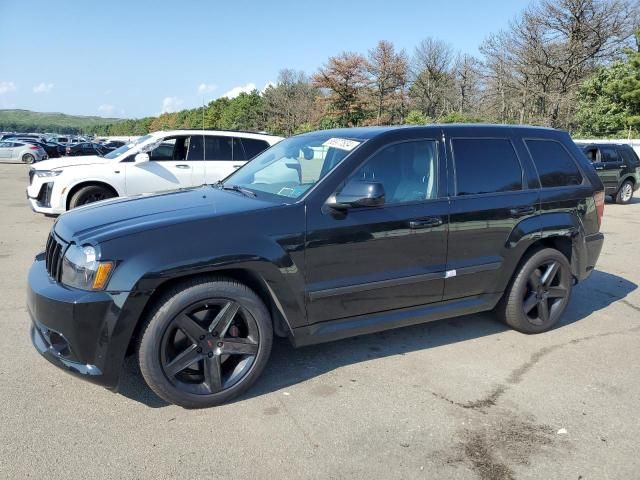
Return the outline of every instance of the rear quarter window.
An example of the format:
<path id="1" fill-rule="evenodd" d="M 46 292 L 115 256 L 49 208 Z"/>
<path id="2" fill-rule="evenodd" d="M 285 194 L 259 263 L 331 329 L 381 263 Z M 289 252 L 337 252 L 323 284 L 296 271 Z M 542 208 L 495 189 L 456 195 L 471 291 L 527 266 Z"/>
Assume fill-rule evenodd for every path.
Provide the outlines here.
<path id="1" fill-rule="evenodd" d="M 453 138 L 451 142 L 455 167 L 457 196 L 515 191 L 522 190 L 522 168 L 512 143 L 509 139 L 481 138 Z"/>
<path id="2" fill-rule="evenodd" d="M 582 176 L 575 162 L 566 149 L 558 142 L 554 140 L 528 139 L 525 143 L 530 153 L 538 173 L 541 185 L 544 188 L 560 187 L 574 185 L 580 185 L 582 182 Z"/>
<path id="3" fill-rule="evenodd" d="M 265 141 L 256 139 L 242 138 L 241 141 L 244 148 L 247 160 L 250 160 L 265 150 L 269 148 L 270 145 Z"/>

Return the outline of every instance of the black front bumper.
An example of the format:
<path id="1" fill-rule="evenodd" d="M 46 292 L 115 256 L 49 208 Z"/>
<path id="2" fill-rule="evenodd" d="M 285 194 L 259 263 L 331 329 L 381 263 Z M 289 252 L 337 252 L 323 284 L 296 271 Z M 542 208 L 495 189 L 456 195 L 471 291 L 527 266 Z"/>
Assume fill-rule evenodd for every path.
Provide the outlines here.
<path id="1" fill-rule="evenodd" d="M 118 385 L 120 372 L 127 348 L 137 322 L 148 299 L 148 295 L 128 292 L 90 292 L 66 287 L 52 280 L 46 272 L 43 255 L 39 255 L 29 271 L 28 284 L 27 307 L 32 320 L 31 333 L 31 340 L 37 351 L 53 364 L 75 375 L 115 391 Z"/>

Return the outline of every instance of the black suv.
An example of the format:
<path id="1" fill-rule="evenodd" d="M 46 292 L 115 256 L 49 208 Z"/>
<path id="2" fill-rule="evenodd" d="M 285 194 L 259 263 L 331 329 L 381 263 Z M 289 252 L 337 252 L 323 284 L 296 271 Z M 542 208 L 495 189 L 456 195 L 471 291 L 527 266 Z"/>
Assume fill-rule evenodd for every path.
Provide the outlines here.
<path id="1" fill-rule="evenodd" d="M 612 196 L 616 203 L 627 204 L 632 200 L 633 194 L 640 186 L 640 159 L 631 146 L 626 144 L 600 143 L 590 143 L 586 144 L 578 143 L 587 157 L 592 163 L 604 185 L 606 194 Z"/>
<path id="2" fill-rule="evenodd" d="M 28 308 L 33 320 L 31 336 L 36 349 L 54 364 L 115 391 L 126 352 L 136 352 L 145 381 L 163 400 L 187 407 L 204 407 L 220 404 L 239 394 L 257 379 L 268 360 L 274 334 L 301 346 L 492 309 L 510 326 L 524 333 L 544 332 L 558 322 L 568 304 L 573 283 L 586 279 L 596 264 L 604 240 L 600 227 L 604 204 L 603 186 L 596 173 L 565 131 L 529 127 L 448 125 L 444 126 L 360 128 L 322 131 L 291 137 L 271 147 L 219 184 L 135 198 L 109 200 L 69 211 L 55 222 L 44 252 L 37 256 L 29 274 Z"/>

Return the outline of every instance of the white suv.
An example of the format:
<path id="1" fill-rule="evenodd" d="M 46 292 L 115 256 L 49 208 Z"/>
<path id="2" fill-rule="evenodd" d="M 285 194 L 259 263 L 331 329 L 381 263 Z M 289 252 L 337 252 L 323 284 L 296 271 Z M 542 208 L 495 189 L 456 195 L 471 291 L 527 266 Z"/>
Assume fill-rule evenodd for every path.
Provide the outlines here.
<path id="1" fill-rule="evenodd" d="M 30 170 L 27 196 L 34 211 L 49 215 L 56 215 L 81 205 L 118 196 L 125 196 L 214 183 L 226 177 L 249 160 L 283 138 L 270 135 L 227 131 L 195 130 L 176 130 L 150 133 L 109 153 L 103 157 L 96 156 L 64 157 L 40 162 Z"/>

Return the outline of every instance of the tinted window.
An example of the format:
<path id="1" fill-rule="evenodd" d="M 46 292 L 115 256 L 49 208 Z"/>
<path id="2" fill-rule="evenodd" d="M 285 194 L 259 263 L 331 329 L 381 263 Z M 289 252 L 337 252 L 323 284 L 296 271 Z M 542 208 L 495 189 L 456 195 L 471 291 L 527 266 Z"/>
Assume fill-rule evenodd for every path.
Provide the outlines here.
<path id="1" fill-rule="evenodd" d="M 190 137 L 188 148 L 187 157 L 186 156 L 187 161 L 197 161 L 204 160 L 204 154 L 203 135 L 195 135 Z"/>
<path id="2" fill-rule="evenodd" d="M 601 156 L 601 162 L 616 162 L 621 161 L 616 148 L 612 146 L 600 146 Z"/>
<path id="3" fill-rule="evenodd" d="M 241 140 L 247 159 L 251 159 L 263 151 L 270 147 L 266 141 L 254 139 L 242 138 Z"/>
<path id="4" fill-rule="evenodd" d="M 522 169 L 511 141 L 507 139 L 496 139 L 476 138 L 474 139 L 453 139 L 452 144 L 457 186 L 457 195 L 467 195 L 522 190 Z"/>
<path id="5" fill-rule="evenodd" d="M 189 150 L 190 140 L 189 142 L 189 137 L 168 137 L 163 139 L 162 143 L 152 151 L 150 153 L 150 159 L 154 161 L 184 161 Z"/>
<path id="6" fill-rule="evenodd" d="M 578 185 L 582 183 L 582 176 L 573 160 L 569 154 L 559 142 L 547 140 L 526 140 L 525 142 L 536 166 L 542 187 L 555 187 L 571 185 Z"/>
<path id="7" fill-rule="evenodd" d="M 621 148 L 619 153 L 620 153 L 624 161 L 628 164 L 632 166 L 636 166 L 640 161 L 637 155 L 633 149 L 629 147 L 625 147 Z"/>
<path id="8" fill-rule="evenodd" d="M 206 160 L 233 160 L 233 141 L 232 137 L 205 136 L 205 150 Z"/>
<path id="9" fill-rule="evenodd" d="M 349 181 L 364 181 L 381 183 L 385 187 L 385 204 L 395 204 L 436 198 L 437 194 L 436 170 L 437 166 L 437 143 L 433 141 L 411 141 L 388 146 L 377 153 L 372 157 L 350 177 Z"/>

